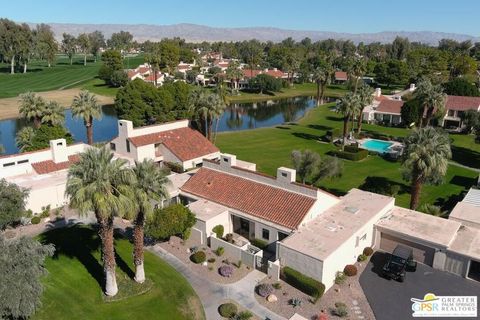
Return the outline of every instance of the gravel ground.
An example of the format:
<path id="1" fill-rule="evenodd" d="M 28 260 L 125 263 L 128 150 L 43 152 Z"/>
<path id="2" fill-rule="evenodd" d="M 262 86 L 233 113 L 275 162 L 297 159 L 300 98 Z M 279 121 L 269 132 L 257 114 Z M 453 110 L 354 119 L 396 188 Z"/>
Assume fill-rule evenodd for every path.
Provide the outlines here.
<path id="1" fill-rule="evenodd" d="M 189 248 L 196 246 L 194 243 L 188 241 L 185 243 L 179 237 L 171 237 L 169 241 L 158 244 L 166 250 L 178 258 L 189 266 L 191 270 L 202 276 L 207 278 L 207 279 L 217 283 L 226 284 L 235 282 L 246 276 L 251 270 L 251 269 L 242 264 L 239 268 L 232 264 L 237 264 L 237 261 L 234 261 L 226 255 L 218 256 L 207 246 L 197 246 L 199 250 L 205 251 L 207 259 L 214 258 L 215 262 L 212 263 L 208 262 L 206 266 L 191 262 Z M 218 272 L 219 267 L 225 264 L 229 259 L 228 263 L 234 266 L 234 271 L 232 277 L 223 277 Z"/>

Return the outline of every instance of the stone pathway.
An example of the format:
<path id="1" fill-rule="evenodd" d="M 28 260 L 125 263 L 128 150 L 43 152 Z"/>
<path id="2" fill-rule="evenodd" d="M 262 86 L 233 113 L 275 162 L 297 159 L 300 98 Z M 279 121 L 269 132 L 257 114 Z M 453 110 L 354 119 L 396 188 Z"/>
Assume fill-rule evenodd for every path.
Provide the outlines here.
<path id="1" fill-rule="evenodd" d="M 256 284 L 266 277 L 264 273 L 254 270 L 241 280 L 232 284 L 218 284 L 205 279 L 193 271 L 180 260 L 158 245 L 147 247 L 147 249 L 167 262 L 185 277 L 193 287 L 200 299 L 204 308 L 207 320 L 217 320 L 221 319 L 217 311 L 220 301 L 227 299 L 233 300 L 246 309 L 255 314 L 262 319 L 279 320 L 286 320 L 286 318 L 279 316 L 258 303 L 254 296 L 254 288 Z"/>

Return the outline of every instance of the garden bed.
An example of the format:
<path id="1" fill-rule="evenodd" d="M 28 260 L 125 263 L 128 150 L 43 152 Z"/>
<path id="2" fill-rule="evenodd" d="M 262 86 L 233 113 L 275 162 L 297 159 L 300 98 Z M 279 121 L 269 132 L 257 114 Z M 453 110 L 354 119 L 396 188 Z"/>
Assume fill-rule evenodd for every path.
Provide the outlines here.
<path id="1" fill-rule="evenodd" d="M 191 241 L 184 242 L 183 240 L 177 237 L 171 237 L 169 241 L 165 242 L 159 244 L 161 247 L 177 257 L 193 271 L 205 278 L 213 282 L 225 284 L 237 282 L 248 274 L 252 269 L 243 264 L 238 267 L 238 261 L 235 261 L 226 254 L 218 257 L 207 245 L 198 246 Z M 196 246 L 198 251 L 204 251 L 206 255 L 206 265 L 193 263 L 190 258 L 192 254 L 190 249 Z M 224 277 L 220 275 L 219 268 L 227 264 L 233 267 L 233 274 L 229 277 Z M 216 259 L 213 263 L 208 261 L 212 259 Z"/>

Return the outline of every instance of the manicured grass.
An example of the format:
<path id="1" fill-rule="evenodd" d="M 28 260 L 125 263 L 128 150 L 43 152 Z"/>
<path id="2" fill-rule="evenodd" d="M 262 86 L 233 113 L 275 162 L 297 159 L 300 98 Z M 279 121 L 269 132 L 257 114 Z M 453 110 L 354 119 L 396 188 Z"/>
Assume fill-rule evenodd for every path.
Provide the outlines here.
<path id="1" fill-rule="evenodd" d="M 282 166 L 291 166 L 290 154 L 293 149 L 310 149 L 323 155 L 336 148 L 331 144 L 318 142 L 320 138 L 325 135 L 326 131 L 335 128 L 339 128 L 343 126 L 340 115 L 330 110 L 331 104 L 313 109 L 302 119 L 296 124 L 279 126 L 272 128 L 265 128 L 246 131 L 231 132 L 218 134 L 217 144 L 222 152 L 236 154 L 240 159 L 257 163 L 257 170 L 273 175 L 276 173 L 276 168 Z M 378 156 L 370 156 L 361 162 L 355 162 L 344 160 L 344 170 L 342 178 L 322 181 L 319 186 L 337 195 L 343 195 L 351 189 L 360 187 L 367 177 L 372 177 L 381 182 L 388 182 L 399 184 L 401 189 L 396 202 L 399 206 L 407 207 L 409 203 L 409 184 L 402 179 L 401 167 L 399 162 L 390 162 Z M 479 175 L 474 171 L 451 165 L 445 178 L 445 183 L 438 186 L 425 186 L 422 193 L 421 203 L 433 203 L 441 206 L 446 210 L 451 208 L 453 204 L 461 198 L 461 194 L 475 183 L 475 178 Z M 363 125 L 364 131 L 401 136 L 407 135 L 410 130 L 398 128 L 387 128 L 375 125 Z M 460 142 L 467 143 L 469 136 L 461 136 Z M 478 153 L 480 146 L 477 145 L 475 150 L 470 150 L 470 154 Z M 457 143 L 456 136 L 454 136 L 454 152 Z"/>
<path id="2" fill-rule="evenodd" d="M 115 97 L 119 89 L 119 88 L 112 87 L 107 84 L 102 80 L 98 78 L 94 78 L 82 84 L 80 88 L 88 90 L 91 92 L 95 94 L 106 96 Z"/>
<path id="3" fill-rule="evenodd" d="M 92 80 L 101 81 L 95 78 L 102 63 L 99 59 L 95 64 L 92 57 L 88 57 L 87 67 L 83 65 L 83 56 L 79 55 L 74 56 L 73 65 L 70 65 L 69 60 L 63 55 L 59 55 L 55 63 L 49 69 L 45 61 L 33 61 L 30 63 L 26 74 L 21 73 L 17 73 L 13 75 L 9 74 L 10 69 L 8 64 L 0 64 L 0 98 L 13 97 L 26 91 L 31 91 L 38 92 L 87 86 L 92 86 L 99 83 L 90 84 Z M 132 68 L 137 66 L 143 62 L 143 54 L 138 56 L 128 57 L 124 59 L 124 66 Z M 96 93 L 107 91 L 102 89 L 96 90 Z"/>
<path id="4" fill-rule="evenodd" d="M 295 84 L 291 87 L 282 89 L 281 92 L 279 92 L 268 94 L 267 93 L 263 94 L 243 92 L 243 91 L 238 95 L 228 96 L 227 99 L 231 102 L 248 102 L 266 100 L 285 98 L 300 96 L 312 96 L 316 95 L 316 84 L 312 83 L 305 83 L 303 84 Z M 337 86 L 331 85 L 326 89 L 325 96 L 336 97 L 342 96 L 347 90 L 342 86 Z"/>
<path id="5" fill-rule="evenodd" d="M 32 319 L 158 319 L 205 319 L 204 313 L 200 301 L 187 281 L 176 271 L 166 263 L 149 252 L 145 252 L 145 269 L 147 277 L 153 283 L 153 287 L 145 293 L 141 293 L 133 279 L 132 245 L 126 239 L 117 239 L 115 245 L 117 256 L 117 278 L 119 282 L 119 296 L 122 291 L 130 290 L 134 295 L 112 302 L 105 302 L 104 296 L 102 292 L 103 278 L 103 268 L 101 264 L 100 249 L 100 242 L 96 233 L 90 227 L 76 227 L 54 230 L 43 234 L 39 237 L 42 242 L 55 244 L 56 250 L 55 257 L 46 260 L 46 267 L 49 272 L 48 276 L 44 279 L 45 289 L 42 299 L 42 306 Z"/>

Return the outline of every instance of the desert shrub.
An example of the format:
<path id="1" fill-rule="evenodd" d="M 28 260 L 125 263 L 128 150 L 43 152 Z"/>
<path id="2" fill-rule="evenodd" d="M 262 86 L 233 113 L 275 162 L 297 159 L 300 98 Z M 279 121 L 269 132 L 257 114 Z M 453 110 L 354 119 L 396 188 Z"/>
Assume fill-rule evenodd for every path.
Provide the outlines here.
<path id="1" fill-rule="evenodd" d="M 52 206 L 48 205 L 46 206 L 45 206 L 41 208 L 42 210 L 39 216 L 41 217 L 39 218 L 48 218 L 50 214 L 51 207 Z"/>
<path id="2" fill-rule="evenodd" d="M 35 216 L 31 219 L 31 223 L 34 224 L 39 224 L 41 222 L 41 218 L 39 216 Z"/>
<path id="3" fill-rule="evenodd" d="M 297 298 L 292 298 L 291 300 L 290 298 L 289 304 L 293 306 L 294 308 L 299 307 L 302 305 L 303 301 L 301 299 Z"/>
<path id="4" fill-rule="evenodd" d="M 344 272 L 345 275 L 350 276 L 355 276 L 357 273 L 357 267 L 354 265 L 346 265 L 343 272 Z"/>
<path id="5" fill-rule="evenodd" d="M 314 303 L 318 301 L 318 300 L 323 294 L 325 290 L 325 285 L 322 283 L 295 270 L 289 267 L 284 267 L 282 270 L 282 276 L 286 282 L 301 291 L 313 297 L 314 299 Z"/>
<path id="6" fill-rule="evenodd" d="M 361 262 L 367 260 L 367 256 L 363 254 L 360 254 L 358 257 L 358 261 Z"/>
<path id="7" fill-rule="evenodd" d="M 217 238 L 221 239 L 223 237 L 224 231 L 224 226 L 222 225 L 217 225 L 211 230 L 216 234 Z"/>
<path id="8" fill-rule="evenodd" d="M 342 318 L 348 316 L 348 309 L 345 303 L 341 302 L 336 302 L 335 304 L 335 308 L 332 309 L 331 312 L 334 315 Z"/>
<path id="9" fill-rule="evenodd" d="M 373 254 L 374 250 L 370 247 L 365 247 L 363 251 L 363 254 L 366 256 L 371 256 Z"/>
<path id="10" fill-rule="evenodd" d="M 223 317 L 228 318 L 232 317 L 237 313 L 238 309 L 236 305 L 232 303 L 223 303 L 225 304 L 221 304 L 218 309 L 219 314 Z"/>
<path id="11" fill-rule="evenodd" d="M 273 288 L 278 290 L 281 289 L 282 286 L 280 282 L 275 282 L 277 283 L 272 284 Z"/>
<path id="12" fill-rule="evenodd" d="M 232 266 L 230 265 L 222 265 L 218 270 L 220 275 L 224 277 L 229 277 L 233 275 L 234 270 Z"/>
<path id="13" fill-rule="evenodd" d="M 252 318 L 253 316 L 253 315 L 250 311 L 246 310 L 238 313 L 232 317 L 230 318 L 233 320 L 248 320 Z"/>
<path id="14" fill-rule="evenodd" d="M 340 285 L 344 283 L 346 279 L 346 275 L 343 273 L 345 272 L 337 271 L 335 279 L 335 283 L 339 285 Z"/>
<path id="15" fill-rule="evenodd" d="M 189 238 L 191 228 L 196 222 L 195 215 L 186 207 L 181 204 L 174 204 L 162 209 L 155 209 L 153 216 L 147 222 L 145 228 L 145 234 L 155 239 L 167 239 L 171 236 L 176 235 L 180 236 L 185 240 Z"/>
<path id="16" fill-rule="evenodd" d="M 225 251 L 224 247 L 219 247 L 215 250 L 215 254 L 218 256 L 222 256 L 224 253 L 224 249 Z"/>
<path id="17" fill-rule="evenodd" d="M 206 255 L 204 251 L 200 251 L 196 252 L 190 256 L 190 260 L 195 263 L 198 264 L 202 263 L 206 261 Z"/>
<path id="18" fill-rule="evenodd" d="M 177 173 L 181 173 L 185 172 L 182 165 L 177 163 L 165 161 L 163 161 L 163 165 L 165 166 L 173 172 Z"/>
<path id="19" fill-rule="evenodd" d="M 273 293 L 274 289 L 272 285 L 264 283 L 257 285 L 257 293 L 262 297 L 266 297 L 271 294 Z"/>
<path id="20" fill-rule="evenodd" d="M 263 250 L 268 246 L 268 242 L 260 239 L 253 239 L 252 241 L 251 239 L 251 244 L 254 246 Z"/>
<path id="21" fill-rule="evenodd" d="M 214 258 L 209 258 L 207 261 L 210 263 L 213 263 L 217 260 Z"/>

